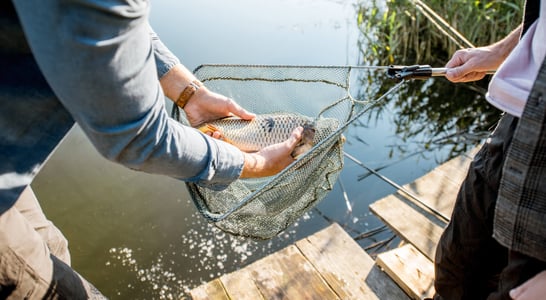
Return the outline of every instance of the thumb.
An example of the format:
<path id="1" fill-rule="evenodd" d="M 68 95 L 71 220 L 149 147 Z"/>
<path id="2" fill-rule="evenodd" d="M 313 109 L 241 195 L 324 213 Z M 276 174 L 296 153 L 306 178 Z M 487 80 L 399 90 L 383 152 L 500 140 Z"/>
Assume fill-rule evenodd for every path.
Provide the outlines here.
<path id="1" fill-rule="evenodd" d="M 446 78 L 451 81 L 456 81 L 462 78 L 466 75 L 466 68 L 462 67 L 464 66 L 460 66 L 458 67 L 448 68 L 446 72 Z"/>
<path id="2" fill-rule="evenodd" d="M 297 128 L 293 130 L 290 137 L 286 142 L 290 149 L 291 149 L 295 148 L 297 144 L 298 144 L 302 137 L 304 128 L 300 126 L 297 127 Z"/>
<path id="3" fill-rule="evenodd" d="M 250 120 L 255 118 L 256 116 L 255 114 L 251 113 L 245 109 L 243 108 L 233 100 L 229 98 L 230 103 L 229 104 L 229 109 L 232 114 L 244 120 Z"/>
<path id="4" fill-rule="evenodd" d="M 511 299 L 517 299 L 522 292 L 520 287 L 516 288 L 515 288 L 509 291 L 509 295 Z"/>

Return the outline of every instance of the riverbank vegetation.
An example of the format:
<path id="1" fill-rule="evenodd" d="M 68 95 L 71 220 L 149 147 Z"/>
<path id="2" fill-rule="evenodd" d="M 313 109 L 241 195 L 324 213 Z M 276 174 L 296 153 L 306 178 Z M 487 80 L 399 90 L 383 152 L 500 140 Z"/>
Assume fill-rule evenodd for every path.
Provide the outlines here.
<path id="1" fill-rule="evenodd" d="M 418 0 L 372 0 L 363 2 L 357 6 L 357 22 L 362 33 L 360 41 L 361 65 L 408 65 L 419 64 L 442 68 L 456 50 L 476 46 L 484 46 L 500 40 L 518 25 L 521 20 L 523 0 L 510 1 L 450 0 L 429 0 L 425 2 Z M 397 116 L 396 123 L 398 133 L 405 138 L 415 140 L 418 136 L 423 149 L 448 146 L 452 157 L 461 153 L 481 142 L 498 119 L 501 112 L 487 104 L 484 95 L 489 81 L 489 76 L 483 80 L 466 84 L 454 84 L 443 78 L 433 78 L 425 81 L 415 80 L 410 81 L 394 96 L 389 98 L 389 103 L 395 107 Z M 362 78 L 363 93 L 383 94 L 392 86 L 393 82 L 383 75 L 375 73 Z M 375 109 L 374 113 L 379 114 L 389 105 L 384 104 Z M 402 152 L 407 145 L 395 145 Z M 371 81 L 380 81 L 379 86 L 370 84 Z"/>

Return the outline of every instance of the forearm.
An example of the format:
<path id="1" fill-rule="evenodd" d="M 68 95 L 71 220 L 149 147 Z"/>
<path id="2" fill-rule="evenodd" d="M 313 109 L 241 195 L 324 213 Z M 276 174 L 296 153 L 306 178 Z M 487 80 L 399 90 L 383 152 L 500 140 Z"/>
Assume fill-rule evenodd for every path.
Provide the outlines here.
<path id="1" fill-rule="evenodd" d="M 491 49 L 492 54 L 496 55 L 501 62 L 505 60 L 506 58 L 516 46 L 518 44 L 523 26 L 520 25 L 504 38 L 501 40 L 487 47 Z"/>
<path id="2" fill-rule="evenodd" d="M 150 25 L 148 24 L 155 58 L 157 71 L 164 94 L 175 103 L 177 101 L 182 91 L 196 79 L 194 75 L 185 66 L 181 64 L 178 58 L 164 45 Z"/>
<path id="3" fill-rule="evenodd" d="M 93 5 L 89 5 L 84 1 L 65 2 L 57 1 L 20 0 L 14 2 L 35 58 L 48 82 L 64 106 L 78 123 L 101 154 L 109 159 L 134 169 L 222 187 L 239 177 L 243 162 L 243 157 L 239 150 L 206 137 L 195 130 L 184 126 L 169 118 L 164 107 L 164 95 L 158 81 L 158 64 L 151 54 L 150 32 L 146 21 L 148 9 L 147 2 L 130 2 L 126 5 L 112 5 L 108 2 L 92 1 Z M 162 66 L 167 66 L 177 60 L 167 59 Z M 67 7 L 67 11 L 56 9 L 62 6 Z"/>
<path id="4" fill-rule="evenodd" d="M 174 102 L 176 102 L 183 90 L 191 84 L 196 78 L 191 71 L 181 64 L 177 64 L 172 68 L 165 74 L 160 79 L 160 83 L 162 88 L 165 95 Z M 195 92 L 199 94 L 199 90 Z"/>

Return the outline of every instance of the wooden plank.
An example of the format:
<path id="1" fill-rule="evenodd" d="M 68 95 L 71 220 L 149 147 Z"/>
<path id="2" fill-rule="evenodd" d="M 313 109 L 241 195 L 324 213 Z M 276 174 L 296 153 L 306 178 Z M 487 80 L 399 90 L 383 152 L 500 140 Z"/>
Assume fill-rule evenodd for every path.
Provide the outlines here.
<path id="1" fill-rule="evenodd" d="M 297 242 L 296 245 L 304 255 L 313 265 L 341 299 L 408 299 L 407 295 L 383 272 L 376 267 L 372 258 L 368 256 L 365 252 L 338 224 L 334 224 L 315 234 Z"/>
<path id="2" fill-rule="evenodd" d="M 378 255 L 376 263 L 385 270 L 387 274 L 397 282 L 400 287 L 414 299 L 422 299 L 426 297 L 432 297 L 434 293 L 433 281 L 434 275 L 434 268 L 432 262 L 434 258 L 437 244 L 446 224 L 442 220 L 435 218 L 423 205 L 401 193 L 388 196 L 370 205 L 370 210 L 375 214 L 404 240 L 409 243 L 396 249 Z M 409 184 L 404 185 L 404 188 L 410 191 L 424 203 L 450 218 L 459 188 L 467 173 L 469 165 L 479 148 L 474 148 L 466 154 L 455 158 L 439 166 L 424 176 Z"/>
<path id="3" fill-rule="evenodd" d="M 387 274 L 413 299 L 423 299 L 429 297 L 433 297 L 435 292 L 434 287 L 434 267 L 432 262 L 424 256 L 414 247 L 410 243 L 401 247 L 382 253 L 377 256 L 376 262 L 380 267 L 384 269 Z"/>
<path id="4" fill-rule="evenodd" d="M 215 279 L 207 283 L 201 285 L 194 289 L 189 292 L 193 300 L 207 300 L 211 299 L 220 300 L 231 300 L 224 289 L 222 284 L 219 279 Z"/>
<path id="5" fill-rule="evenodd" d="M 466 175 L 470 163 L 472 158 L 466 155 L 464 155 L 452 159 L 436 168 L 430 172 L 411 183 L 402 186 L 411 191 L 422 201 L 431 207 L 439 211 L 445 216 L 450 218 L 459 188 Z"/>
<path id="6" fill-rule="evenodd" d="M 403 187 L 409 190 L 422 201 L 431 207 L 440 212 L 449 219 L 451 214 L 462 179 L 456 183 L 444 174 L 435 170 L 409 184 Z"/>
<path id="7" fill-rule="evenodd" d="M 443 231 L 443 226 L 434 223 L 425 216 L 409 205 L 403 197 L 396 194 L 394 194 L 377 201 L 370 205 L 370 210 L 376 215 L 402 238 L 413 245 L 430 259 L 433 261 L 437 243 Z"/>
<path id="8" fill-rule="evenodd" d="M 302 254 L 296 246 L 291 245 L 273 254 L 259 260 L 247 267 L 247 271 L 251 274 L 251 278 L 258 289 L 265 299 L 339 299 L 336 295 L 313 266 Z"/>
<path id="9" fill-rule="evenodd" d="M 264 299 L 262 293 L 261 293 L 253 280 L 252 275 L 248 268 L 243 268 L 243 269 L 227 274 L 222 275 L 220 279 L 226 291 L 231 299 L 244 300 L 255 300 Z"/>

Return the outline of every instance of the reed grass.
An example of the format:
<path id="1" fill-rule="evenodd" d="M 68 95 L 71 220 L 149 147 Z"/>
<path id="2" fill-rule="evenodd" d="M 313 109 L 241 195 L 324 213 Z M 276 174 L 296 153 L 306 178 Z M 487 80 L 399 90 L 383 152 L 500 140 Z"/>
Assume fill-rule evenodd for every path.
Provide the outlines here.
<path id="1" fill-rule="evenodd" d="M 433 19 L 424 14 L 419 3 L 423 3 L 443 18 L 446 22 L 475 46 L 482 46 L 491 44 L 501 39 L 514 29 L 521 21 L 523 0 L 510 1 L 448 0 L 450 1 L 436 0 L 421 1 L 417 0 L 391 0 L 381 1 L 373 0 L 360 3 L 358 10 L 358 24 L 363 32 L 369 33 L 371 28 L 375 28 L 369 41 L 373 41 L 370 45 L 374 50 L 367 54 L 374 55 L 383 52 L 382 63 L 392 63 L 396 60 L 402 58 L 406 60 L 411 59 L 418 61 L 445 62 L 456 50 L 462 48 L 460 43 L 455 42 L 447 35 L 436 27 Z"/>

